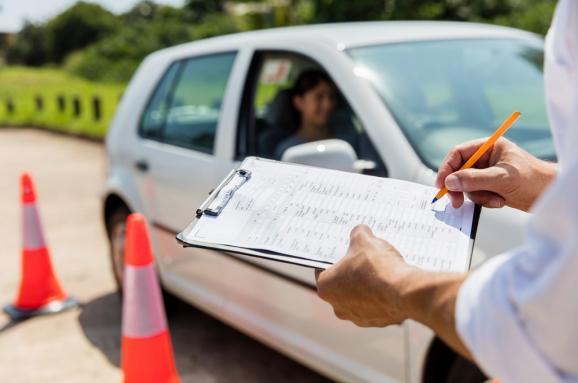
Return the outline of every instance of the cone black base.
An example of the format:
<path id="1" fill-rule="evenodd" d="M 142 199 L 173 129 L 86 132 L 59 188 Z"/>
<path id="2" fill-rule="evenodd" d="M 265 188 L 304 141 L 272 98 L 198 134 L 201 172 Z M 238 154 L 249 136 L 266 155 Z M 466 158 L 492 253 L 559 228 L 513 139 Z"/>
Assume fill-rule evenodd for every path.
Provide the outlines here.
<path id="1" fill-rule="evenodd" d="M 6 305 L 3 309 L 5 313 L 9 315 L 12 320 L 21 320 L 35 316 L 53 314 L 68 310 L 77 306 L 78 306 L 78 301 L 72 297 L 68 297 L 64 300 L 54 301 L 49 303 L 41 307 L 34 309 L 25 309 L 19 308 L 11 304 Z"/>

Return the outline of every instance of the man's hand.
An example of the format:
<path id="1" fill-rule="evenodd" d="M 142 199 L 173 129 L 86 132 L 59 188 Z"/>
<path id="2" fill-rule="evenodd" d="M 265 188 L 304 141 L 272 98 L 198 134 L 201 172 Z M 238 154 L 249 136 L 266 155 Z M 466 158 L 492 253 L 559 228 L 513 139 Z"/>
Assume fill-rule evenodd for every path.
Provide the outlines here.
<path id="1" fill-rule="evenodd" d="M 351 321 L 362 327 L 382 327 L 392 324 L 398 324 L 408 317 L 403 302 L 403 285 L 404 277 L 414 268 L 406 264 L 396 249 L 387 242 L 374 236 L 370 228 L 362 224 L 354 228 L 351 233 L 349 249 L 345 257 L 332 267 L 322 272 L 316 271 L 318 295 L 332 305 L 338 318 Z"/>
<path id="2" fill-rule="evenodd" d="M 428 272 L 406 264 L 397 250 L 386 241 L 375 237 L 368 226 L 360 225 L 352 229 L 349 249 L 345 257 L 325 271 L 316 271 L 318 295 L 333 306 L 334 312 L 339 319 L 351 321 L 361 327 L 384 327 L 388 325 L 401 323 L 404 319 L 414 319 L 430 327 L 448 344 L 466 358 L 470 358 L 468 351 L 459 338 L 455 328 L 455 303 L 458 290 L 466 275 L 461 273 L 440 273 Z"/>
<path id="3" fill-rule="evenodd" d="M 484 143 L 485 139 L 474 140 L 459 145 L 450 151 L 440 166 L 436 180 L 436 186 L 441 188 L 445 184 L 449 191 L 449 197 L 454 207 L 462 206 L 464 199 L 464 192 L 473 201 L 485 207 L 498 208 L 507 205 L 527 212 L 536 200 L 556 175 L 556 165 L 536 158 L 505 138 L 500 138 L 478 161 L 474 168 L 457 171 L 477 149 Z"/>

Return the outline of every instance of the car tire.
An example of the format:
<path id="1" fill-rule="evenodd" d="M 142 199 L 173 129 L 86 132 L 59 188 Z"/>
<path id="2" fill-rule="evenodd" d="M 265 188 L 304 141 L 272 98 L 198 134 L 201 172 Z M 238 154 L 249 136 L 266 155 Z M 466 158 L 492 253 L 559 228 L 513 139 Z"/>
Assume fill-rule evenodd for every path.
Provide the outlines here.
<path id="1" fill-rule="evenodd" d="M 117 287 L 117 292 L 122 296 L 124 263 L 124 246 L 126 226 L 126 219 L 131 213 L 129 209 L 121 205 L 117 207 L 108 215 L 106 225 L 109 243 L 109 252 L 112 274 Z"/>
<path id="2" fill-rule="evenodd" d="M 111 269 L 117 288 L 117 293 L 122 299 L 124 263 L 124 251 L 126 227 L 126 221 L 131 212 L 126 206 L 120 205 L 111 212 L 107 218 L 106 226 L 109 242 L 109 253 L 111 265 Z M 179 305 L 179 299 L 174 295 L 166 290 L 161 284 L 161 289 L 166 313 L 169 314 L 173 312 L 175 307 Z"/>

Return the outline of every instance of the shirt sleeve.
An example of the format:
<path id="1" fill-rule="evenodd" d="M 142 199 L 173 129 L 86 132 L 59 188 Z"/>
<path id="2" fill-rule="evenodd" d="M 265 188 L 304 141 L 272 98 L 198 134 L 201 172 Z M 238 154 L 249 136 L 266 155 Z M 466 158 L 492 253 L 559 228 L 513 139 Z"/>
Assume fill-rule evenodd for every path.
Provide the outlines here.
<path id="1" fill-rule="evenodd" d="M 505 293 L 507 282 L 504 276 L 510 272 L 515 258 L 521 256 L 522 252 L 515 252 L 494 257 L 482 267 L 470 275 L 460 289 L 456 306 L 456 324 L 459 335 L 483 371 L 490 377 L 497 377 L 504 382 L 558 382 L 557 374 L 540 355 L 523 329 L 522 319 L 518 317 L 515 306 L 510 303 Z M 521 366 L 533 366 L 530 368 L 521 368 Z"/>
<path id="2" fill-rule="evenodd" d="M 489 376 L 498 378 L 501 382 L 578 382 L 578 155 L 576 149 L 578 145 L 578 0 L 560 0 L 546 42 L 545 79 L 549 118 L 559 160 L 559 173 L 556 180 L 536 204 L 527 231 L 527 238 L 523 246 L 508 253 L 495 257 L 470 274 L 459 290 L 456 305 L 456 327 L 461 338 L 480 366 Z"/>
<path id="3" fill-rule="evenodd" d="M 553 22 L 546 37 L 544 68 L 545 87 L 548 115 L 559 163 L 563 168 L 575 155 L 575 146 L 578 141 L 578 130 L 576 124 L 578 114 L 578 0 L 561 0 L 557 6 Z"/>
<path id="4" fill-rule="evenodd" d="M 490 376 L 505 382 L 578 382 L 578 202 L 578 158 L 557 179 L 538 203 L 529 224 L 526 243 L 519 248 L 491 259 L 469 275 L 459 290 L 456 306 L 456 327 L 461 338 L 483 370 Z"/>

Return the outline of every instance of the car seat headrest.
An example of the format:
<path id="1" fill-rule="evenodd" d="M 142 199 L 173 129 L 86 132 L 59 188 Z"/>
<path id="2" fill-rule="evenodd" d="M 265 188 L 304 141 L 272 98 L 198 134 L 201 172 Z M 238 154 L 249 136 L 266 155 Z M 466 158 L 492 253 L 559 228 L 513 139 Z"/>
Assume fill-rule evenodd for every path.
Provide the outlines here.
<path id="1" fill-rule="evenodd" d="M 292 94 L 291 89 L 281 89 L 268 106 L 265 116 L 265 120 L 270 126 L 278 128 L 289 127 L 297 127 L 297 116 L 295 115 L 295 111 L 292 104 Z"/>

